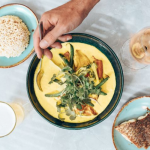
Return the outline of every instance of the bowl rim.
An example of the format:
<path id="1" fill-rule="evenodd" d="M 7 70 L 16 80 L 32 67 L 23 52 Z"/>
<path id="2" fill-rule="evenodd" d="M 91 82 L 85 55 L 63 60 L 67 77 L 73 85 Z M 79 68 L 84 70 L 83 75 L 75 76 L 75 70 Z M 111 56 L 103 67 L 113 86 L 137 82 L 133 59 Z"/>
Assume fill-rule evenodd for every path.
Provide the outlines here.
<path id="1" fill-rule="evenodd" d="M 119 150 L 116 145 L 115 143 L 114 136 L 115 124 L 117 120 L 118 117 L 125 107 L 127 106 L 134 101 L 135 101 L 142 98 L 150 98 L 150 96 L 138 96 L 140 97 L 136 97 L 132 99 L 125 103 L 117 114 L 113 123 L 112 130 L 112 138 L 113 144 L 116 150 Z"/>
<path id="2" fill-rule="evenodd" d="M 23 4 L 17 3 L 10 3 L 5 5 L 4 5 L 0 7 L 0 10 L 6 7 L 16 5 L 22 6 L 28 9 L 35 17 L 37 24 L 38 26 L 38 18 L 36 14 L 34 13 L 32 9 L 31 9 L 27 6 Z M 10 68 L 11 68 L 19 65 L 28 59 L 34 52 L 34 46 L 31 51 L 25 58 L 18 62 L 12 65 L 6 66 L 0 66 L 0 68 L 5 68 L 3 69 Z"/>
<path id="3" fill-rule="evenodd" d="M 27 71 L 26 80 L 26 85 L 28 97 L 31 103 L 34 108 L 40 115 L 41 116 L 45 119 L 50 123 L 57 127 L 64 129 L 73 130 L 77 130 L 86 129 L 96 125 L 100 123 L 109 117 L 116 108 L 117 107 L 119 103 L 123 92 L 124 84 L 124 79 L 123 70 L 120 62 L 119 59 L 113 50 L 104 42 L 98 38 L 92 35 L 91 35 L 84 33 L 68 33 L 71 34 L 73 37 L 73 35 L 78 36 L 78 35 L 80 36 L 84 36 L 89 37 L 95 40 L 100 42 L 106 46 L 112 53 L 116 59 L 118 63 L 121 75 L 121 88 L 119 96 L 117 101 L 112 109 L 104 118 L 93 124 L 82 127 L 77 128 L 65 127 L 54 123 L 50 121 L 41 114 L 36 108 L 34 104 L 35 103 L 33 103 L 28 90 L 28 80 L 30 69 L 31 66 L 34 60 L 37 56 L 36 53 L 34 56 L 31 61 Z"/>

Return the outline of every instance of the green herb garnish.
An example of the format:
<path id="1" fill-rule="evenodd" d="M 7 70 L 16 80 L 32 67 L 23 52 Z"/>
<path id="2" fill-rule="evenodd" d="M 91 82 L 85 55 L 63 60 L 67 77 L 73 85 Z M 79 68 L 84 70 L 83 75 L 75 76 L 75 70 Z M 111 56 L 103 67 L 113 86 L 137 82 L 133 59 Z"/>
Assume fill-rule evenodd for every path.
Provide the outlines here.
<path id="1" fill-rule="evenodd" d="M 96 64 L 93 63 L 87 66 L 81 67 L 78 71 L 74 72 L 73 69 L 74 61 L 74 49 L 72 45 L 70 43 L 70 62 L 63 56 L 65 55 L 59 54 L 59 55 L 63 60 L 66 65 L 61 71 L 62 75 L 62 78 L 66 78 L 63 81 L 60 77 L 59 79 L 57 78 L 60 74 L 59 72 L 59 75 L 54 74 L 49 83 L 50 84 L 54 82 L 60 84 L 60 85 L 65 84 L 65 89 L 62 91 L 58 93 L 54 94 L 47 94 L 44 96 L 49 97 L 59 97 L 60 95 L 60 104 L 57 104 L 57 111 L 59 112 L 59 116 L 58 116 L 60 120 L 64 121 L 63 114 L 64 113 L 68 116 L 69 116 L 70 120 L 74 120 L 76 117 L 75 109 L 73 108 L 77 108 L 82 114 L 82 106 L 88 105 L 92 107 L 94 107 L 94 105 L 92 102 L 92 98 L 90 98 L 90 95 L 95 94 L 98 96 L 101 95 L 108 95 L 102 91 L 101 86 L 107 81 L 109 77 L 107 77 L 101 81 L 98 85 L 95 86 L 95 82 L 93 81 L 97 80 L 97 77 L 95 72 L 96 68 L 95 67 Z M 61 113 L 61 108 L 65 108 L 65 112 L 62 112 Z M 93 69 L 94 67 L 94 71 Z M 88 77 L 87 75 L 88 73 Z"/>

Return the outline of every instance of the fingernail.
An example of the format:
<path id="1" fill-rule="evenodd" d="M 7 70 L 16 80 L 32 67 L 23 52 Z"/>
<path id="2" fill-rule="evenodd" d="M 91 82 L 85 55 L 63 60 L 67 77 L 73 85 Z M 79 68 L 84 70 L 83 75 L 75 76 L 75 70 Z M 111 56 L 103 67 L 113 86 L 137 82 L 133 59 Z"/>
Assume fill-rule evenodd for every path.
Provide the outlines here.
<path id="1" fill-rule="evenodd" d="M 40 43 L 40 47 L 44 49 L 48 47 L 49 46 L 47 41 L 46 40 L 42 40 Z"/>
<path id="2" fill-rule="evenodd" d="M 67 41 L 72 39 L 72 37 L 67 37 Z"/>

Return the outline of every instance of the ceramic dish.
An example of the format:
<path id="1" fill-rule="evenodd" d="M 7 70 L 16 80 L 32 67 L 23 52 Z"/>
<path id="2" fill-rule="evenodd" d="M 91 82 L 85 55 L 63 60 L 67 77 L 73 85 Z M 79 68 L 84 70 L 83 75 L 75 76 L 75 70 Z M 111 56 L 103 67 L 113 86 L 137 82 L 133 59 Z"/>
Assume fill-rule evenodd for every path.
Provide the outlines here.
<path id="1" fill-rule="evenodd" d="M 0 68 L 8 68 L 16 66 L 20 64 L 30 57 L 30 55 L 34 52 L 33 45 L 33 32 L 36 28 L 38 23 L 37 17 L 36 16 L 32 10 L 26 6 L 19 4 L 8 4 L 1 7 L 0 8 L 0 17 L 7 15 L 12 15 L 17 16 L 23 20 L 23 21 L 27 26 L 29 30 L 31 35 L 30 34 L 30 39 L 29 44 L 25 51 L 18 57 L 10 58 L 4 57 L 0 57 Z"/>
<path id="2" fill-rule="evenodd" d="M 74 129 L 80 129 L 90 127 L 99 123 L 103 121 L 111 114 L 118 104 L 122 94 L 123 88 L 123 82 L 124 84 L 122 68 L 120 63 L 116 55 L 112 49 L 109 46 L 99 39 L 93 36 L 87 34 L 79 33 L 72 33 L 73 38 L 68 42 L 78 42 L 88 44 L 94 46 L 98 49 L 104 54 L 106 55 L 106 56 L 110 61 L 111 62 L 115 72 L 116 80 L 116 88 L 114 94 L 114 95 L 111 101 L 104 111 L 100 114 L 94 119 L 87 122 L 81 123 L 71 123 L 63 122 L 53 117 L 45 111 L 39 103 L 35 94 L 34 89 L 33 82 L 35 70 L 39 61 L 39 60 L 36 55 L 35 55 L 30 64 L 27 75 L 27 83 L 26 81 L 27 86 L 27 90 L 29 98 L 33 106 L 38 113 L 51 123 L 55 125 L 63 128 Z"/>
<path id="3" fill-rule="evenodd" d="M 133 144 L 132 144 L 123 137 L 118 131 L 114 129 L 115 127 L 116 126 L 123 122 L 131 119 L 135 119 L 146 114 L 147 110 L 145 109 L 146 107 L 150 108 L 150 96 L 142 96 L 144 97 L 139 97 L 132 100 L 126 103 L 121 109 L 117 115 L 114 122 L 112 130 L 112 136 L 114 145 L 116 149 L 117 150 L 140 150 Z M 144 148 L 139 149 L 141 150 L 145 150 Z M 150 146 L 149 148 L 147 150 L 150 150 Z"/>

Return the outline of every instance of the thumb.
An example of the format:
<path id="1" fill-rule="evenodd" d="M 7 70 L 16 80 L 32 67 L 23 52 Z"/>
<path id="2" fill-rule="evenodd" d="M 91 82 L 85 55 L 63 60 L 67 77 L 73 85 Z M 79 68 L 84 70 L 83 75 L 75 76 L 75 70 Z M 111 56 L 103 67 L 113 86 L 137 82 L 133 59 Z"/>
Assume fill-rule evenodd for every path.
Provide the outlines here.
<path id="1" fill-rule="evenodd" d="M 58 38 L 58 37 L 62 35 L 63 33 L 60 27 L 57 25 L 58 26 L 54 26 L 56 27 L 52 29 L 54 30 L 52 30 L 45 35 L 43 39 L 42 39 L 40 43 L 40 47 L 43 49 L 45 49 L 53 44 Z"/>

